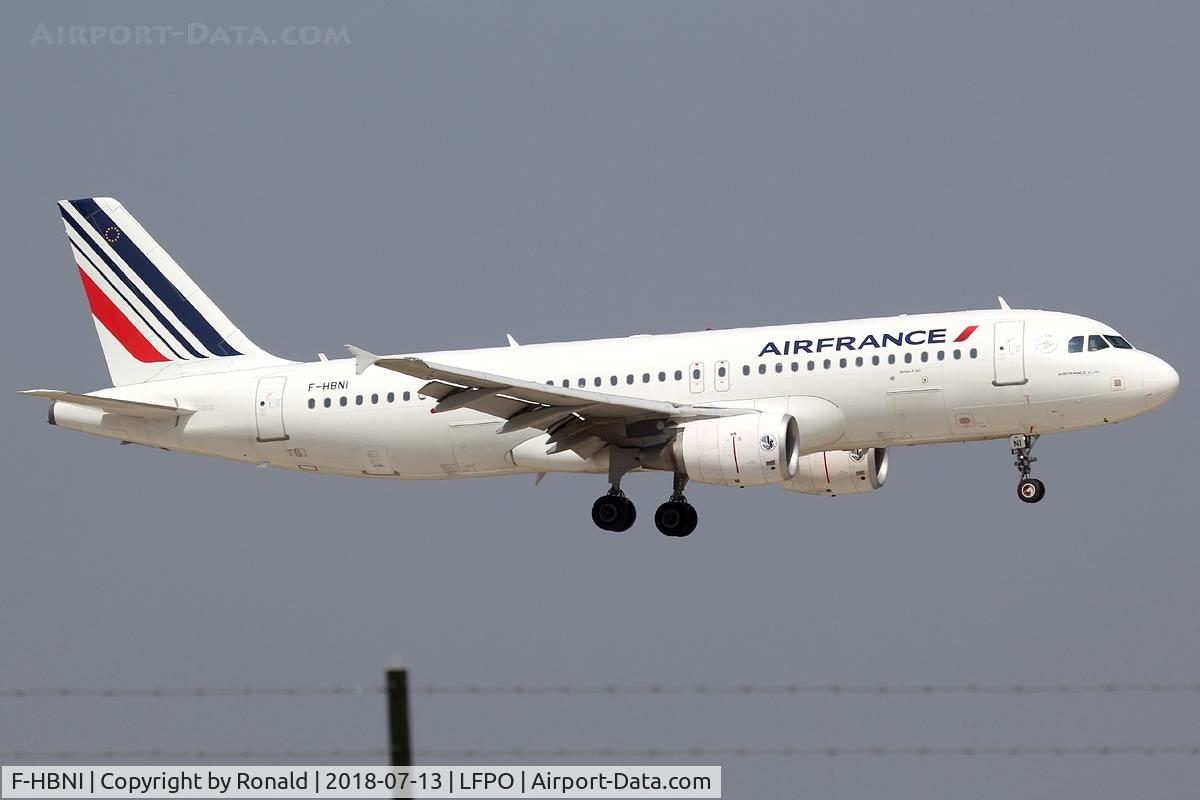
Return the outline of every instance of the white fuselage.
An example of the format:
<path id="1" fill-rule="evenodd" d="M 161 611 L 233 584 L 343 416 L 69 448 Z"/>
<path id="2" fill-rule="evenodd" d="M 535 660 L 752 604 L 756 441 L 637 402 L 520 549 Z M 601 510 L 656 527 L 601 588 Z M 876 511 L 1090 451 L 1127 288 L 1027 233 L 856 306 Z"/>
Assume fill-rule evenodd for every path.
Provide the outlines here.
<path id="1" fill-rule="evenodd" d="M 1045 434 L 1113 423 L 1144 413 L 1169 399 L 1179 379 L 1163 361 L 1144 351 L 1114 347 L 1068 352 L 1071 338 L 1117 333 L 1100 322 L 1065 313 L 1001 309 L 493 348 L 422 354 L 427 360 L 542 383 L 699 406 L 735 406 L 784 411 L 799 399 L 820 398 L 840 410 L 842 428 L 816 449 L 838 450 L 1002 438 L 1019 433 Z M 568 452 L 545 456 L 546 433 L 529 428 L 498 435 L 502 420 L 467 408 L 431 415 L 436 400 L 419 394 L 425 382 L 376 367 L 357 375 L 353 359 L 300 363 L 147 382 L 95 392 L 101 396 L 197 409 L 191 416 L 160 420 L 134 418 L 59 402 L 51 410 L 58 426 L 157 447 L 319 473 L 411 479 L 429 479 L 550 471 L 604 471 L 604 463 Z"/>

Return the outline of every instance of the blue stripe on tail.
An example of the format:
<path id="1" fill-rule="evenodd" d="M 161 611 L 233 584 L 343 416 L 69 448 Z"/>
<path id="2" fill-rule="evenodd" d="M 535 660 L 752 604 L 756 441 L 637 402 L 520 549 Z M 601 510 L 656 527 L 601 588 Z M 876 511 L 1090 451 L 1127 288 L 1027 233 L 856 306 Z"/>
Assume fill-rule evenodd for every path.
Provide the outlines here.
<path id="1" fill-rule="evenodd" d="M 105 282 L 112 289 L 114 294 L 122 300 L 129 308 L 161 342 L 172 354 L 178 360 L 186 360 L 186 358 L 180 355 L 172 346 L 168 338 L 155 328 L 129 299 L 125 295 L 106 273 L 88 255 L 82 246 L 68 236 L 69 242 L 78 250 L 79 254 Z"/>
<path id="2" fill-rule="evenodd" d="M 105 263 L 112 271 L 152 313 L 169 333 L 177 339 L 178 343 L 196 358 L 208 357 L 197 351 L 188 341 L 131 280 L 119 266 L 97 245 L 92 242 L 89 236 L 65 209 L 59 209 L 63 218 Z"/>
<path id="3" fill-rule="evenodd" d="M 241 356 L 211 325 L 207 320 L 124 232 L 120 230 L 106 212 L 93 199 L 70 200 L 72 206 L 86 219 L 100 237 L 108 243 L 150 289 L 212 354 L 219 356 Z"/>

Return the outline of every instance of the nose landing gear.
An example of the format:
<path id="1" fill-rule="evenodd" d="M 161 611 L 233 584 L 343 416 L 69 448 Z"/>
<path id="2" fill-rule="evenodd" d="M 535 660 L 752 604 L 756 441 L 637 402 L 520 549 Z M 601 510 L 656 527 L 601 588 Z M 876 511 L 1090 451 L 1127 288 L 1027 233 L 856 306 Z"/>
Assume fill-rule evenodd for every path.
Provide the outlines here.
<path id="1" fill-rule="evenodd" d="M 689 503 L 683 494 L 683 490 L 688 480 L 687 474 L 681 473 L 675 473 L 673 491 L 669 500 L 658 507 L 655 516 L 655 524 L 659 531 L 666 536 L 677 537 L 686 537 L 694 531 L 698 522 L 698 515 L 694 507 Z"/>
<path id="2" fill-rule="evenodd" d="M 1017 492 L 1020 500 L 1027 503 L 1037 503 L 1045 496 L 1045 485 L 1041 480 L 1030 477 L 1032 465 L 1037 459 L 1029 455 L 1040 435 L 1034 434 L 1018 434 L 1010 437 L 1010 445 L 1012 454 L 1017 458 L 1013 465 L 1017 467 L 1021 477 L 1018 482 Z"/>

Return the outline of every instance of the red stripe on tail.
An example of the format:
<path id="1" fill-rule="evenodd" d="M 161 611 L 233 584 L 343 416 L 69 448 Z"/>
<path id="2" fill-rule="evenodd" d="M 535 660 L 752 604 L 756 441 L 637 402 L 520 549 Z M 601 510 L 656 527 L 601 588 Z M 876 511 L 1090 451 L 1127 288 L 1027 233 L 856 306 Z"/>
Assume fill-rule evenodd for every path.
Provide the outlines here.
<path id="1" fill-rule="evenodd" d="M 956 343 L 964 341 L 971 336 L 978 327 L 977 325 L 972 325 L 965 328 L 954 341 Z"/>
<path id="2" fill-rule="evenodd" d="M 137 360 L 145 363 L 169 361 L 158 351 L 77 264 L 77 266 L 92 313 L 101 323 L 126 349 Z"/>

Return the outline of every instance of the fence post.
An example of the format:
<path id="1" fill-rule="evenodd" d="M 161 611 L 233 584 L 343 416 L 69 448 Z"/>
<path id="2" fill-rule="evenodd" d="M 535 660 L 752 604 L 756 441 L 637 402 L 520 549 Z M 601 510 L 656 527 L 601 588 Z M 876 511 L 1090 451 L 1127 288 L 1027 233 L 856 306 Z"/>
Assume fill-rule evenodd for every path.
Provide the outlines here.
<path id="1" fill-rule="evenodd" d="M 386 670 L 387 699 L 391 766 L 404 767 L 412 766 L 411 738 L 408 701 L 408 677 L 406 668 L 395 668 Z"/>

